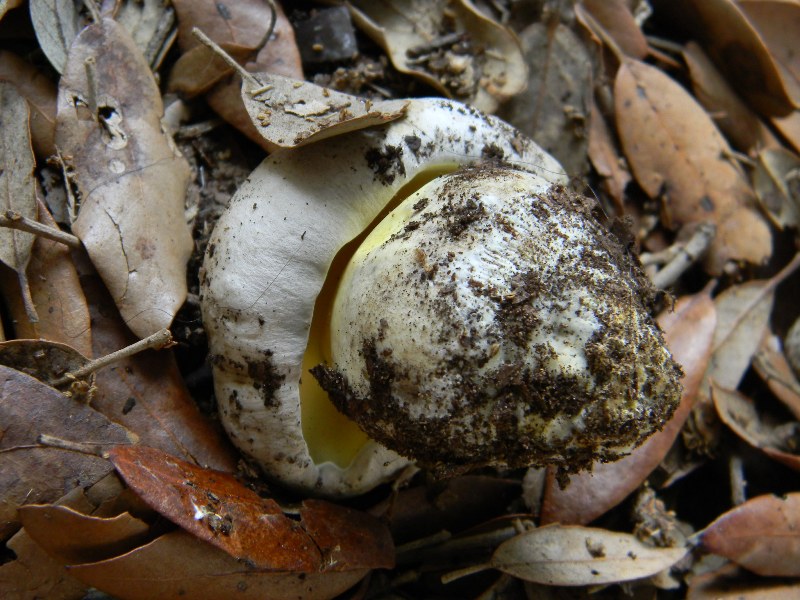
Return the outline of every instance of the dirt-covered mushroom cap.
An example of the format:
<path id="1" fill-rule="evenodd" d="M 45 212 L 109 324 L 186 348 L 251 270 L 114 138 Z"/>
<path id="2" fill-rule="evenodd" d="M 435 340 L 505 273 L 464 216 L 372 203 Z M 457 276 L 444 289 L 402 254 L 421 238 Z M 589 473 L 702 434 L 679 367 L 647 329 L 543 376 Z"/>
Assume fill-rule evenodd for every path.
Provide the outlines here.
<path id="1" fill-rule="evenodd" d="M 277 151 L 257 168 L 233 198 L 209 241 L 202 280 L 202 312 L 209 339 L 221 419 L 234 442 L 283 484 L 324 495 L 357 495 L 393 477 L 414 458 L 443 470 L 481 464 L 536 464 L 613 457 L 661 425 L 675 404 L 677 370 L 642 304 L 641 277 L 617 245 L 609 240 L 581 201 L 562 190 L 566 181 L 558 162 L 502 121 L 446 99 L 412 99 L 405 117 L 381 127 L 351 133 L 291 151 Z M 481 279 L 454 275 L 446 281 L 448 251 L 457 256 L 482 227 L 517 245 L 514 251 L 532 257 L 539 249 L 563 252 L 537 262 L 550 266 L 546 276 L 514 259 L 519 271 Z M 359 302 L 410 301 L 389 318 L 381 306 L 341 308 L 351 285 L 372 288 L 346 266 L 387 242 L 389 254 L 397 254 L 397 285 L 415 275 L 419 281 L 406 291 L 365 292 Z M 413 336 L 411 350 L 401 350 L 394 337 L 403 320 L 425 333 L 442 325 L 426 324 L 438 312 L 434 304 L 449 300 L 484 295 L 486 324 L 465 312 L 458 333 Z M 403 354 L 425 344 L 420 356 L 454 358 L 449 368 L 464 372 L 470 381 L 443 374 L 439 380 L 411 372 Z M 585 312 L 572 337 L 542 341 L 560 309 Z M 542 437 L 526 441 L 505 439 L 508 432 L 528 435 L 520 423 L 542 422 Z M 590 287 L 574 285 L 568 280 L 597 265 L 598 273 Z M 436 236 L 452 250 L 434 251 L 413 233 Z M 396 267 L 386 258 L 368 258 L 366 270 Z M 459 182 L 480 185 L 475 194 L 447 190 Z M 634 361 L 624 345 L 650 349 L 650 355 Z M 586 443 L 575 439 L 604 425 L 613 427 Z M 324 388 L 330 391 L 336 407 L 354 417 L 361 429 L 336 410 Z M 397 439 L 426 440 L 418 451 Z M 496 204 L 492 198 L 508 197 L 517 207 Z M 513 189 L 501 191 L 488 182 L 494 178 Z M 489 334 L 470 351 L 471 336 Z M 434 410 L 413 424 L 423 405 Z M 431 198 L 431 188 L 445 193 L 444 201 Z M 401 409 L 391 421 L 392 404 L 379 405 L 391 400 Z M 574 362 L 572 370 L 557 371 L 555 366 Z M 625 420 L 613 423 L 604 409 Z M 488 389 L 472 389 L 471 384 L 488 383 Z M 601 300 L 590 300 L 586 294 L 600 292 Z M 512 250 L 494 249 L 496 259 Z M 345 315 L 331 328 L 333 314 Z M 567 247 L 573 238 L 586 246 Z M 471 406 L 479 411 L 471 416 L 465 413 Z"/>

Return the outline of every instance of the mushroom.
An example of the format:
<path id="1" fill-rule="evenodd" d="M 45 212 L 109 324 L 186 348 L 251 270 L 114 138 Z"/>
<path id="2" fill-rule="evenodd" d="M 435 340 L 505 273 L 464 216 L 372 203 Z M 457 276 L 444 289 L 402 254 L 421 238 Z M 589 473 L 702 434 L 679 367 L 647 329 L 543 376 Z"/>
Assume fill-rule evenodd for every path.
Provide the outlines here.
<path id="1" fill-rule="evenodd" d="M 403 119 L 268 156 L 239 189 L 216 226 L 208 247 L 201 281 L 203 318 L 209 337 L 216 393 L 222 421 L 232 440 L 273 478 L 297 490 L 330 496 L 359 494 L 390 479 L 413 461 L 444 475 L 482 465 L 504 467 L 555 464 L 565 473 L 624 455 L 667 421 L 679 401 L 679 373 L 647 308 L 651 291 L 634 258 L 598 220 L 596 204 L 567 190 L 560 164 L 504 122 L 448 99 L 413 99 Z"/>

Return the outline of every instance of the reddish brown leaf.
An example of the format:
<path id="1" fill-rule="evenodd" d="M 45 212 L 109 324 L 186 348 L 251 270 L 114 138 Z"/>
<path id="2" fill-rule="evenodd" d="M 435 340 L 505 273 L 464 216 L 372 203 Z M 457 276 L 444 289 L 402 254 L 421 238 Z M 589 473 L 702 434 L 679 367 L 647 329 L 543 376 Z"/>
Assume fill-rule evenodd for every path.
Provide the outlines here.
<path id="1" fill-rule="evenodd" d="M 95 396 L 91 405 L 112 420 L 122 424 L 138 435 L 142 444 L 159 448 L 170 454 L 219 470 L 234 472 L 238 458 L 227 439 L 198 409 L 188 391 L 170 350 L 144 352 L 117 362 L 97 373 Z M 137 340 L 125 326 L 112 300 L 97 276 L 86 274 L 81 277 L 90 306 L 93 329 L 94 356 L 104 356 Z M 82 273 L 92 270 L 85 257 L 80 267 Z"/>
<path id="2" fill-rule="evenodd" d="M 246 48 L 256 48 L 262 43 L 270 22 L 269 4 L 259 0 L 242 0 L 235 2 L 217 2 L 213 0 L 176 0 L 174 4 L 179 20 L 178 39 L 181 50 L 185 53 L 201 43 L 190 33 L 194 27 L 199 28 L 218 44 L 231 44 Z M 303 74 L 299 51 L 296 46 L 293 29 L 279 5 L 273 36 L 258 51 L 255 57 L 244 65 L 248 71 L 274 73 L 302 80 Z M 241 80 L 237 75 L 222 82 L 209 91 L 206 98 L 211 107 L 223 118 L 258 144 L 267 145 L 253 125 L 243 105 L 240 94 Z"/>
<path id="3" fill-rule="evenodd" d="M 772 578 L 760 578 L 748 573 L 733 563 L 727 563 L 722 567 L 714 571 L 704 573 L 691 577 L 686 596 L 687 600 L 783 600 L 800 597 L 800 583 Z"/>
<path id="4" fill-rule="evenodd" d="M 388 531 L 374 518 L 362 513 L 330 504 L 313 501 L 301 510 L 299 523 L 285 516 L 276 502 L 260 497 L 228 474 L 202 469 L 153 449 L 138 446 L 134 448 L 122 447 L 112 450 L 110 458 L 128 485 L 158 512 L 196 536 L 218 547 L 236 558 L 263 569 L 304 572 L 339 571 L 367 568 L 388 567 L 393 566 L 393 548 Z M 310 521 L 306 525 L 306 512 Z"/>
<path id="5" fill-rule="evenodd" d="M 796 419 L 800 422 L 800 385 L 782 350 L 780 339 L 771 333 L 763 337 L 761 345 L 753 360 L 753 367 L 759 375 L 767 384 L 776 397 L 790 410 Z"/>
<path id="6" fill-rule="evenodd" d="M 616 462 L 595 464 L 592 471 L 572 475 L 568 486 L 562 490 L 555 482 L 554 472 L 549 472 L 542 508 L 541 523 L 587 524 L 620 502 L 638 486 L 659 464 L 673 444 L 693 406 L 699 385 L 709 360 L 716 323 L 716 311 L 708 292 L 682 298 L 676 303 L 674 311 L 663 313 L 659 318 L 667 343 L 675 359 L 684 368 L 683 392 L 680 404 L 672 418 L 661 431 L 654 434 L 628 456 Z"/>
<path id="7" fill-rule="evenodd" d="M 108 461 L 92 454 L 44 446 L 39 443 L 39 435 L 46 434 L 73 442 L 94 444 L 102 447 L 130 443 L 126 430 L 110 421 L 86 405 L 69 398 L 52 388 L 27 375 L 0 365 L 0 473 L 0 538 L 13 530 L 17 507 L 23 503 L 47 502 L 54 501 L 76 486 L 89 486 L 114 468 Z"/>
<path id="8" fill-rule="evenodd" d="M 596 23 L 602 27 L 609 36 L 625 54 L 633 58 L 642 59 L 648 54 L 648 45 L 646 40 L 629 9 L 629 4 L 623 0 L 583 0 L 582 7 L 590 13 Z"/>
<path id="9" fill-rule="evenodd" d="M 659 69 L 634 60 L 626 60 L 619 69 L 614 88 L 617 125 L 622 145 L 636 179 L 650 197 L 663 201 L 663 220 L 667 227 L 677 227 L 683 224 L 710 221 L 718 227 L 706 260 L 706 266 L 710 273 L 719 274 L 728 260 L 740 260 L 760 264 L 772 254 L 772 239 L 769 227 L 754 205 L 754 195 L 740 167 L 730 159 L 730 148 L 706 112 L 682 87 Z"/>
<path id="10" fill-rule="evenodd" d="M 119 557 L 100 562 L 69 567 L 69 574 L 121 600 L 138 600 L 191 598 L 195 600 L 218 600 L 223 597 L 242 600 L 328 600 L 337 596 L 359 581 L 367 573 L 367 569 L 339 572 L 305 573 L 258 571 L 215 547 L 179 530 L 165 535 L 148 544 Z"/>
<path id="11" fill-rule="evenodd" d="M 704 550 L 721 555 L 760 575 L 800 577 L 800 493 L 792 493 L 782 497 L 767 495 L 757 497 L 725 513 L 708 526 L 702 533 L 701 542 Z"/>
<path id="12" fill-rule="evenodd" d="M 612 132 L 594 100 L 592 100 L 588 145 L 589 157 L 596 171 L 602 176 L 605 187 L 621 214 L 624 213 L 624 192 L 625 188 L 632 178 L 630 172 L 624 164 L 622 160 L 616 144 L 612 136 Z"/>
<path id="13" fill-rule="evenodd" d="M 33 148 L 39 159 L 43 159 L 55 153 L 54 137 L 55 133 L 56 103 L 56 88 L 55 84 L 31 64 L 11 52 L 3 50 L 0 53 L 0 80 L 5 80 L 14 84 L 27 101 L 30 109 L 30 126 Z"/>
<path id="14" fill-rule="evenodd" d="M 150 528 L 146 523 L 125 513 L 109 518 L 103 518 L 86 515 L 64 506 L 48 505 L 29 505 L 18 508 L 19 518 L 28 534 L 53 557 L 65 564 L 76 564 L 94 562 L 122 554 L 139 546 L 147 539 Z"/>

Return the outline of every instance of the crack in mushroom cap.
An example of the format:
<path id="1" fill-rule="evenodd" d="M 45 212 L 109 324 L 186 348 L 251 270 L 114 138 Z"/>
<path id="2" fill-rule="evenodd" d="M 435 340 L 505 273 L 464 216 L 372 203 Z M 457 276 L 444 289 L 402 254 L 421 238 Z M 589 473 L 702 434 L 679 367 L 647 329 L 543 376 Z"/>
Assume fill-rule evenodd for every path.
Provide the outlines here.
<path id="1" fill-rule="evenodd" d="M 627 453 L 665 423 L 679 402 L 681 373 L 664 344 L 660 331 L 646 308 L 650 286 L 634 260 L 592 214 L 592 202 L 525 172 L 485 167 L 439 177 L 403 202 L 363 242 L 346 269 L 335 301 L 331 327 L 333 367 L 320 365 L 313 372 L 339 409 L 356 421 L 372 438 L 430 468 L 445 472 L 477 465 L 520 466 L 554 464 L 571 472 L 588 466 L 594 460 L 611 460 Z"/>

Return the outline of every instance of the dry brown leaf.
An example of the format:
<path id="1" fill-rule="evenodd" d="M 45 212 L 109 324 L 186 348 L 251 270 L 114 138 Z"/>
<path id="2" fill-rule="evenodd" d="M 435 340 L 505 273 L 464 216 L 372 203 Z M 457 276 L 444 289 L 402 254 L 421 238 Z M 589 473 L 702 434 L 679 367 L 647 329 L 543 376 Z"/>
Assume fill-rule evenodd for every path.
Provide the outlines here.
<path id="1" fill-rule="evenodd" d="M 592 98 L 588 139 L 588 155 L 596 171 L 602 178 L 606 190 L 613 200 L 619 214 L 624 214 L 624 194 L 625 188 L 632 178 L 627 166 L 619 153 L 613 134 L 595 101 Z"/>
<path id="2" fill-rule="evenodd" d="M 0 272 L 0 286 L 4 292 L 7 308 L 13 319 L 17 338 L 40 338 L 69 345 L 85 356 L 92 357 L 91 331 L 88 308 L 69 249 L 61 244 L 37 235 L 27 271 L 31 296 L 40 320 L 35 323 L 28 322 L 17 279 Z M 43 203 L 39 202 L 39 222 L 54 228 L 58 227 Z"/>
<path id="3" fill-rule="evenodd" d="M 605 32 L 627 56 L 638 59 L 643 59 L 649 54 L 649 48 L 644 35 L 634 19 L 629 7 L 630 3 L 625 0 L 583 0 L 581 4 L 576 6 L 576 17 L 585 10 L 591 14 L 595 23 L 603 28 Z"/>
<path id="4" fill-rule="evenodd" d="M 770 333 L 765 335 L 759 348 L 753 359 L 753 367 L 775 395 L 791 412 L 796 420 L 800 421 L 800 383 L 795 375 L 784 354 L 780 338 Z"/>
<path id="5" fill-rule="evenodd" d="M 511 31 L 485 16 L 468 0 L 445 1 L 391 0 L 379 3 L 359 0 L 349 3 L 355 24 L 386 51 L 395 68 L 402 72 L 415 76 L 445 95 L 468 103 L 483 111 L 493 112 L 501 102 L 524 90 L 527 80 L 527 67 L 518 41 Z"/>
<path id="6" fill-rule="evenodd" d="M 215 85 L 233 73 L 234 69 L 218 54 L 208 46 L 203 45 L 193 47 L 182 54 L 171 69 L 168 84 L 168 91 L 177 93 L 187 100 L 210 90 Z M 232 58 L 240 64 L 253 54 L 255 49 L 230 43 L 222 43 L 218 46 Z"/>
<path id="7" fill-rule="evenodd" d="M 31 112 L 30 117 L 30 128 L 33 148 L 39 158 L 43 159 L 55 153 L 54 137 L 55 133 L 56 103 L 56 85 L 38 69 L 12 52 L 0 49 L 0 80 L 8 81 L 14 84 L 27 101 Z"/>
<path id="8" fill-rule="evenodd" d="M 712 399 L 721 420 L 740 438 L 751 446 L 759 449 L 771 458 L 790 468 L 800 471 L 800 455 L 790 453 L 791 445 L 790 441 L 794 438 L 800 426 L 795 423 L 791 423 L 784 427 L 775 427 L 764 422 L 761 418 L 752 401 L 739 392 L 721 387 L 712 382 Z"/>
<path id="9" fill-rule="evenodd" d="M 616 462 L 594 464 L 592 471 L 571 475 L 568 486 L 563 489 L 555 483 L 555 470 L 549 470 L 542 507 L 541 520 L 543 524 L 558 522 L 566 524 L 584 524 L 589 523 L 615 506 L 636 489 L 664 458 L 680 431 L 691 410 L 697 395 L 699 385 L 709 360 L 716 323 L 716 310 L 708 292 L 682 298 L 676 303 L 674 311 L 663 313 L 659 318 L 659 324 L 664 329 L 666 342 L 676 360 L 684 369 L 682 399 L 673 416 L 660 432 L 654 434 L 628 456 Z"/>
<path id="10" fill-rule="evenodd" d="M 173 4 L 178 14 L 178 39 L 181 50 L 185 53 L 201 43 L 191 34 L 194 26 L 201 30 L 217 43 L 225 47 L 231 44 L 244 48 L 254 48 L 258 53 L 243 65 L 249 72 L 264 72 L 277 74 L 300 80 L 304 80 L 299 51 L 296 46 L 293 28 L 278 5 L 275 29 L 269 41 L 263 40 L 270 22 L 269 4 L 260 0 L 239 0 L 235 2 L 218 2 L 214 0 L 175 0 Z M 255 142 L 268 149 L 266 143 L 252 123 L 241 100 L 241 80 L 237 74 L 215 85 L 206 95 L 207 102 L 220 116 Z"/>
<path id="11" fill-rule="evenodd" d="M 733 146 L 739 150 L 745 152 L 762 148 L 779 146 L 779 142 L 754 112 L 739 97 L 698 44 L 690 41 L 684 47 L 683 56 L 688 68 L 695 96 L 712 117 L 719 128 L 727 137 Z"/>
<path id="12" fill-rule="evenodd" d="M 772 241 L 770 229 L 753 205 L 753 194 L 740 167 L 730 159 L 730 148 L 702 107 L 676 82 L 657 68 L 632 60 L 626 60 L 618 71 L 614 89 L 617 125 L 622 145 L 636 179 L 650 197 L 663 201 L 663 220 L 667 227 L 678 227 L 684 224 L 709 221 L 717 225 L 717 232 L 706 259 L 706 266 L 710 273 L 719 274 L 728 260 L 742 260 L 757 264 L 764 262 L 772 252 Z"/>
<path id="13" fill-rule="evenodd" d="M 253 123 L 271 150 L 297 147 L 338 135 L 389 122 L 405 115 L 408 100 L 391 100 L 375 102 L 312 84 L 277 75 L 261 73 L 253 76 L 255 81 L 245 81 L 242 86 L 242 97 L 244 105 Z"/>
<path id="14" fill-rule="evenodd" d="M 0 81 L 0 166 L 0 209 L 4 213 L 11 211 L 30 219 L 36 219 L 37 211 L 34 176 L 34 159 L 28 126 L 29 112 L 26 101 L 13 84 Z M 0 261 L 12 268 L 20 275 L 20 283 L 24 287 L 25 270 L 29 261 L 34 239 L 32 234 L 9 228 L 3 227 L 0 230 Z"/>
<path id="15" fill-rule="evenodd" d="M 275 501 L 261 497 L 228 474 L 202 469 L 153 449 L 141 446 L 123 447 L 110 450 L 110 459 L 129 486 L 153 508 L 197 537 L 223 550 L 237 559 L 260 569 L 314 573 L 392 567 L 394 562 L 394 550 L 388 530 L 375 518 L 360 512 L 321 501 L 306 500 L 299 512 L 300 522 L 287 518 Z"/>
<path id="16" fill-rule="evenodd" d="M 800 109 L 783 118 L 776 118 L 772 119 L 772 124 L 780 133 L 792 146 L 796 152 L 800 152 Z"/>
<path id="17" fill-rule="evenodd" d="M 47 58 L 58 73 L 63 73 L 67 63 L 67 54 L 72 43 L 85 23 L 79 13 L 79 4 L 71 0 L 30 0 L 29 4 L 31 20 L 39 45 Z"/>
<path id="18" fill-rule="evenodd" d="M 140 0 L 136 2 L 125 2 L 121 3 L 116 0 L 103 0 L 100 7 L 101 14 L 112 18 L 126 29 L 153 69 L 157 69 L 176 36 L 175 27 L 176 18 L 174 9 L 171 4 L 162 0 Z"/>
<path id="19" fill-rule="evenodd" d="M 45 502 L 54 501 L 76 486 L 89 486 L 112 470 L 112 465 L 106 460 L 92 454 L 41 445 L 38 438 L 44 434 L 72 442 L 94 445 L 104 448 L 111 445 L 132 443 L 125 429 L 113 423 L 83 403 L 66 397 L 54 389 L 18 371 L 0 365 L 0 491 L 0 538 L 14 529 L 17 507 L 23 503 Z"/>
<path id="20" fill-rule="evenodd" d="M 520 534 L 501 544 L 494 553 L 489 564 L 493 567 L 523 580 L 542 584 L 567 586 L 596 585 L 626 581 L 650 576 L 670 567 L 683 558 L 688 553 L 688 548 L 655 548 L 644 544 L 633 535 L 577 526 L 549 525 Z"/>
<path id="21" fill-rule="evenodd" d="M 695 576 L 690 579 L 686 596 L 687 600 L 783 600 L 800 597 L 800 583 L 772 578 L 761 578 L 753 576 L 739 567 L 734 563 L 727 563 L 722 567 L 714 571 Z"/>
<path id="22" fill-rule="evenodd" d="M 767 495 L 754 498 L 720 516 L 703 531 L 700 539 L 704 550 L 721 555 L 760 575 L 796 577 L 800 575 L 800 493 L 791 493 L 783 497 Z"/>
<path id="23" fill-rule="evenodd" d="M 86 365 L 88 359 L 74 348 L 65 344 L 46 340 L 30 339 L 18 339 L 0 343 L 0 364 L 24 373 L 47 384 L 63 377 L 66 373 L 70 373 Z M 95 375 L 91 374 L 82 379 L 76 379 L 70 384 L 63 387 L 62 391 L 71 390 L 73 397 L 86 401 L 95 380 Z"/>
<path id="24" fill-rule="evenodd" d="M 779 147 L 764 150 L 758 153 L 753 170 L 753 183 L 756 194 L 764 210 L 770 217 L 773 223 L 782 230 L 785 226 L 797 228 L 800 223 L 800 157 L 786 149 Z"/>
<path id="25" fill-rule="evenodd" d="M 167 534 L 122 556 L 100 562 L 69 567 L 69 574 L 121 600 L 150 600 L 154 598 L 191 598 L 195 600 L 218 600 L 223 597 L 243 600 L 327 600 L 335 597 L 354 585 L 367 573 L 367 569 L 343 572 L 293 573 L 258 570 L 183 531 L 179 530 Z"/>
<path id="26" fill-rule="evenodd" d="M 27 533 L 51 556 L 63 564 L 79 564 L 98 561 L 123 554 L 141 545 L 148 539 L 151 526 L 127 513 L 108 518 L 86 515 L 69 507 L 54 505 L 28 505 L 18 508 L 18 516 Z"/>
<path id="27" fill-rule="evenodd" d="M 188 165 L 161 126 L 163 107 L 160 94 L 149 68 L 128 34 L 116 23 L 106 19 L 83 30 L 71 47 L 67 65 L 59 89 L 56 141 L 71 171 L 71 177 L 81 196 L 81 207 L 72 231 L 81 239 L 131 330 L 142 338 L 169 325 L 186 296 L 186 263 L 193 247 L 190 229 L 184 218 L 184 201 L 189 175 Z"/>
<path id="28" fill-rule="evenodd" d="M 737 2 L 733 0 L 657 0 L 652 3 L 656 11 L 662 15 L 663 21 L 685 29 L 704 46 L 718 68 L 724 72 L 727 79 L 748 102 L 762 114 L 768 116 L 784 116 L 797 107 L 796 99 L 792 99 L 786 88 L 778 66 L 762 38 L 747 18 Z"/>
<path id="29" fill-rule="evenodd" d="M 567 26 L 560 24 L 553 28 L 541 23 L 534 23 L 519 34 L 527 64 L 540 66 L 530 70 L 527 87 L 502 106 L 497 114 L 527 135 L 558 160 L 570 176 L 581 177 L 588 171 L 586 130 L 588 126 L 594 74 L 593 61 L 590 53 L 581 39 Z"/>
<path id="30" fill-rule="evenodd" d="M 215 427 L 208 418 L 201 414 L 189 393 L 170 350 L 144 352 L 119 361 L 97 373 L 96 390 L 91 405 L 113 421 L 121 424 L 138 435 L 142 444 L 159 448 L 170 454 L 219 470 L 235 472 L 238 456 L 219 427 Z M 81 278 L 90 306 L 92 320 L 94 356 L 104 356 L 136 341 L 122 320 L 106 290 L 97 276 L 86 273 L 87 261 L 80 265 L 83 272 Z"/>
<path id="31" fill-rule="evenodd" d="M 10 10 L 19 6 L 23 3 L 23 0 L 0 0 L 0 19 Z"/>

